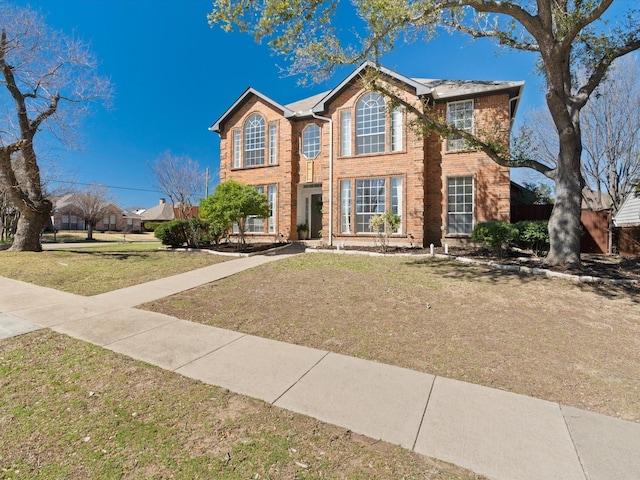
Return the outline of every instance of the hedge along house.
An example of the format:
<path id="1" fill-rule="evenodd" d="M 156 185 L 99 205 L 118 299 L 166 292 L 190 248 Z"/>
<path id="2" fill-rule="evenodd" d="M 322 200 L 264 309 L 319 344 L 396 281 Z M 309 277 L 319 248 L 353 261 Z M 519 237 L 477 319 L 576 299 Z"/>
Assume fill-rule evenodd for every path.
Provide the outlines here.
<path id="1" fill-rule="evenodd" d="M 420 246 L 468 241 L 475 222 L 510 219 L 510 178 L 508 169 L 497 165 L 484 153 L 469 149 L 460 137 L 441 138 L 434 134 L 424 135 L 411 126 L 415 116 L 403 107 L 390 108 L 390 102 L 380 94 L 365 89 L 362 75 L 366 69 L 378 69 L 381 79 L 409 104 L 420 106 L 427 99 L 447 121 L 460 129 L 475 133 L 482 128 L 493 128 L 508 147 L 511 127 L 525 82 L 457 81 L 412 79 L 366 61 L 333 90 L 287 105 L 282 105 L 252 88 L 248 88 L 210 128 L 221 137 L 220 182 L 232 179 L 254 186 L 267 195 L 272 206 L 269 219 L 249 219 L 247 236 L 281 236 L 297 240 L 297 224 L 308 224 L 311 238 L 320 238 L 325 245 L 340 243 L 352 245 L 374 244 L 376 237 L 369 226 L 371 216 L 391 211 L 402 217 L 400 230 L 392 236 L 391 244 Z"/>

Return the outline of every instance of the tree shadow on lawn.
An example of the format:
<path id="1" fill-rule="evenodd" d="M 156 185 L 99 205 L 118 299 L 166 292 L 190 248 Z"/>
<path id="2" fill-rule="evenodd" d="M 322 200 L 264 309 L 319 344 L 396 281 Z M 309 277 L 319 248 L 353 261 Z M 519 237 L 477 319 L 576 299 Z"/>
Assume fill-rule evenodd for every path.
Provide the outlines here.
<path id="1" fill-rule="evenodd" d="M 77 250 L 65 250 L 66 252 L 75 254 L 88 256 L 95 257 L 100 257 L 113 259 L 120 260 L 127 260 L 131 258 L 136 258 L 145 259 L 150 257 L 149 253 L 145 252 L 115 252 L 93 251 L 87 251 L 84 249 Z"/>
<path id="2" fill-rule="evenodd" d="M 433 272 L 447 277 L 467 281 L 488 283 L 494 285 L 508 285 L 517 282 L 524 285 L 537 281 L 560 282 L 573 284 L 583 292 L 590 293 L 609 299 L 626 299 L 636 304 L 640 304 L 640 284 L 636 283 L 612 284 L 611 283 L 578 281 L 559 278 L 548 278 L 541 274 L 530 273 L 518 271 L 501 270 L 487 265 L 458 262 L 454 260 L 422 259 L 417 259 L 405 262 L 407 266 L 420 267 L 427 267 L 437 271 Z"/>

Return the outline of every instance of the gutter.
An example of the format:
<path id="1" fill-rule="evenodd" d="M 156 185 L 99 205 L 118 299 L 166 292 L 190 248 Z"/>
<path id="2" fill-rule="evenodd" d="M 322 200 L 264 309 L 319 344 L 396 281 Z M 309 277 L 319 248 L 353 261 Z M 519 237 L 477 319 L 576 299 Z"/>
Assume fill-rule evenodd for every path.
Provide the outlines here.
<path id="1" fill-rule="evenodd" d="M 328 246 L 332 246 L 333 238 L 333 122 L 331 118 L 318 115 L 312 111 L 311 116 L 316 119 L 328 122 L 329 126 L 329 201 L 329 221 L 328 242 Z"/>

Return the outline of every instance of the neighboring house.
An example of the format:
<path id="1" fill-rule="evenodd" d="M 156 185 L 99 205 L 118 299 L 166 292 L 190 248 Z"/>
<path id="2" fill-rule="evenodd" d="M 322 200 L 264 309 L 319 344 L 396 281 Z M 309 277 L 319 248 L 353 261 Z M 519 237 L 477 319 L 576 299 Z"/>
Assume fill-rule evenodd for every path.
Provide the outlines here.
<path id="1" fill-rule="evenodd" d="M 626 198 L 613 218 L 613 222 L 616 227 L 640 227 L 640 195 L 636 195 L 631 192 Z"/>
<path id="2" fill-rule="evenodd" d="M 170 221 L 175 219 L 174 206 L 166 202 L 165 198 L 160 198 L 158 205 L 142 211 L 141 215 L 143 224 L 146 222 L 165 222 Z"/>
<path id="3" fill-rule="evenodd" d="M 76 205 L 75 194 L 69 194 L 54 200 L 54 207 L 51 220 L 54 228 L 58 230 L 87 230 L 87 226 L 84 219 L 81 209 Z M 137 232 L 141 231 L 141 217 L 135 213 L 124 210 L 113 203 L 108 203 L 104 217 L 95 225 L 95 230 L 102 231 Z"/>
<path id="4" fill-rule="evenodd" d="M 273 209 L 268 219 L 249 218 L 247 235 L 280 236 L 297 239 L 296 225 L 306 223 L 310 228 L 311 238 L 322 238 L 323 244 L 372 244 L 376 239 L 369 227 L 370 217 L 390 210 L 402 218 L 401 230 L 391 238 L 393 244 L 422 245 L 468 241 L 475 222 L 510 219 L 510 178 L 508 169 L 497 165 L 484 153 L 468 148 L 458 135 L 443 140 L 434 134 L 424 136 L 411 126 L 414 118 L 404 107 L 394 107 L 380 94 L 364 90 L 361 73 L 375 66 L 367 61 L 332 90 L 288 105 L 283 105 L 249 87 L 209 129 L 221 135 L 220 181 L 234 179 L 254 186 L 267 195 Z M 419 107 L 426 99 L 434 104 L 437 112 L 458 128 L 474 133 L 493 129 L 506 146 L 524 82 L 427 80 L 410 78 L 378 66 L 383 81 L 408 103 Z"/>

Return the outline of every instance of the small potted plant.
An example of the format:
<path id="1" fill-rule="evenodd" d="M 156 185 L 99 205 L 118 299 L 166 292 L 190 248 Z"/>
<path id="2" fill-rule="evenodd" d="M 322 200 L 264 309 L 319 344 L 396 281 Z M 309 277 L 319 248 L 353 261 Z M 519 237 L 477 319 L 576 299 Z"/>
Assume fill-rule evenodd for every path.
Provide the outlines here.
<path id="1" fill-rule="evenodd" d="M 306 223 L 302 223 L 297 225 L 298 238 L 299 240 L 303 240 L 307 239 L 307 237 L 309 229 L 308 225 Z"/>

